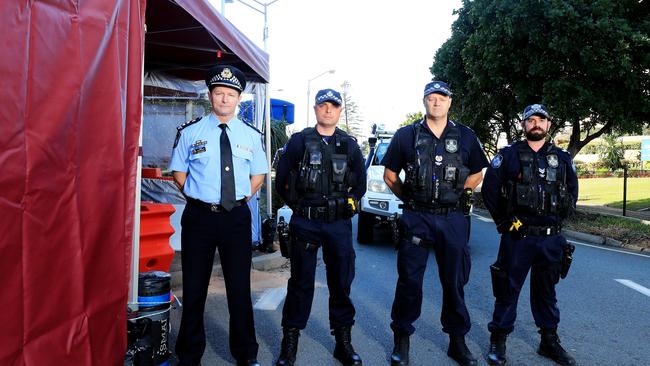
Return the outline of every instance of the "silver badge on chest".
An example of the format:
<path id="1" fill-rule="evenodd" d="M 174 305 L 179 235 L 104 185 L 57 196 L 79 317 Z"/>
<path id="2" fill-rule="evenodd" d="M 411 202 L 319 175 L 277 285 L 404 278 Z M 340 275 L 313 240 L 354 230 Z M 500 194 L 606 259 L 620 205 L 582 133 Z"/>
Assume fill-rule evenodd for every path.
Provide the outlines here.
<path id="1" fill-rule="evenodd" d="M 445 142 L 445 150 L 450 153 L 454 153 L 457 152 L 458 148 L 458 141 L 455 139 L 446 139 Z"/>

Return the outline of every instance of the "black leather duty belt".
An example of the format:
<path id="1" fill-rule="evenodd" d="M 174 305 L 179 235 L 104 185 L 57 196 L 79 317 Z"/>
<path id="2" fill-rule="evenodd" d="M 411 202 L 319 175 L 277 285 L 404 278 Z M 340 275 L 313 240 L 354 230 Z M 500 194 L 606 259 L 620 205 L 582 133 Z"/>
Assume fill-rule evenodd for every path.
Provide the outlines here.
<path id="1" fill-rule="evenodd" d="M 457 206 L 447 207 L 429 207 L 420 205 L 408 204 L 401 204 L 399 208 L 404 208 L 420 212 L 425 212 L 435 214 L 445 214 L 455 212 L 460 210 Z"/>
<path id="2" fill-rule="evenodd" d="M 204 209 L 207 209 L 213 212 L 224 212 L 226 211 L 221 204 L 211 203 L 206 202 L 186 196 L 187 203 L 200 207 Z M 246 202 L 245 198 L 240 200 L 236 201 L 234 207 L 242 206 Z"/>
<path id="3" fill-rule="evenodd" d="M 526 234 L 530 236 L 549 236 L 559 234 L 561 233 L 561 226 L 528 226 L 526 229 Z"/>
<path id="4" fill-rule="evenodd" d="M 327 207 L 308 206 L 310 207 L 301 207 L 294 212 L 299 216 L 309 219 L 319 219 L 328 220 L 328 212 Z"/>

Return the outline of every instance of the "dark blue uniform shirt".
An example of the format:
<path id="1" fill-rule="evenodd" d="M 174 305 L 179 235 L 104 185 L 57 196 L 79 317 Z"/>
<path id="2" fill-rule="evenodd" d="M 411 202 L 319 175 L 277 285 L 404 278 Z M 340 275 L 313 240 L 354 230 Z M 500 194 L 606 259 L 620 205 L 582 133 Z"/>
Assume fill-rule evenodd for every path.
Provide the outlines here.
<path id="1" fill-rule="evenodd" d="M 449 129 L 450 125 L 458 126 L 460 131 L 460 140 L 457 142 L 460 148 L 461 156 L 464 165 L 469 168 L 471 175 L 481 171 L 484 167 L 488 167 L 489 163 L 480 143 L 474 132 L 468 127 L 456 122 L 449 120 L 440 138 L 436 138 L 424 120 L 413 124 L 402 127 L 397 131 L 393 137 L 381 164 L 392 171 L 398 173 L 405 168 L 408 163 L 415 161 L 415 126 L 418 124 L 423 124 L 425 128 L 424 130 L 432 135 L 435 140 L 444 141 Z M 440 143 L 436 145 L 436 155 L 443 155 L 445 147 L 445 143 Z"/>
<path id="2" fill-rule="evenodd" d="M 295 133 L 291 137 L 283 149 L 279 158 L 276 174 L 276 190 L 285 202 L 289 202 L 288 197 L 289 193 L 288 188 L 290 170 L 298 171 L 299 167 L 304 155 L 305 149 L 305 140 L 302 133 Z M 351 193 L 358 201 L 365 194 L 366 188 L 366 173 L 362 154 L 356 140 L 348 135 L 343 131 L 337 128 L 334 133 L 348 138 L 348 153 L 349 159 L 351 165 L 350 170 L 356 176 L 356 183 L 352 188 Z M 324 205 L 326 201 L 322 200 L 319 202 L 303 202 L 303 205 Z M 332 136 L 321 136 L 328 143 Z"/>
<path id="3" fill-rule="evenodd" d="M 516 181 L 521 173 L 521 166 L 517 149 L 519 145 L 524 144 L 534 155 L 538 163 L 541 175 L 547 167 L 546 155 L 550 153 L 557 155 L 560 162 L 558 166 L 566 172 L 566 178 L 567 192 L 571 194 L 572 203 L 575 207 L 578 195 L 578 180 L 571 156 L 567 151 L 559 148 L 547 142 L 536 153 L 528 146 L 527 141 L 523 140 L 502 148 L 494 158 L 491 165 L 486 172 L 482 187 L 482 193 L 485 206 L 490 212 L 496 224 L 509 219 L 507 209 L 508 203 L 502 193 L 508 181 Z M 559 224 L 559 219 L 554 216 L 518 216 L 524 223 L 539 226 Z M 559 170 L 558 178 L 562 177 Z M 539 182 L 545 182 L 541 178 Z"/>

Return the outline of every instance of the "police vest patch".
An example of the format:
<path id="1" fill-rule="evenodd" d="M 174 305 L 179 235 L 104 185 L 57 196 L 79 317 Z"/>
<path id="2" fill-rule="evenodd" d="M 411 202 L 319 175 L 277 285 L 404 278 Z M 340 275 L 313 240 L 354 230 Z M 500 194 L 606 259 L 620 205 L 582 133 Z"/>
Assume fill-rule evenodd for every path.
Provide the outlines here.
<path id="1" fill-rule="evenodd" d="M 445 147 L 446 151 L 450 153 L 454 153 L 457 152 L 458 148 L 458 143 L 456 139 L 446 139 L 445 142 Z"/>

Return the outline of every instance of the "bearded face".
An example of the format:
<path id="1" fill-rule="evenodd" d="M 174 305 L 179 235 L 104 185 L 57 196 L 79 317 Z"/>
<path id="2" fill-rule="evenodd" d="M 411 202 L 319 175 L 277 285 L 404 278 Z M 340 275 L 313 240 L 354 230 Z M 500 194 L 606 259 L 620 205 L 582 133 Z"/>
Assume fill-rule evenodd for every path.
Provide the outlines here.
<path id="1" fill-rule="evenodd" d="M 531 115 L 524 123 L 524 131 L 527 139 L 531 141 L 539 141 L 544 139 L 548 133 L 550 127 L 550 123 L 546 117 L 535 115 Z"/>

